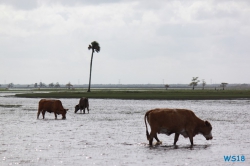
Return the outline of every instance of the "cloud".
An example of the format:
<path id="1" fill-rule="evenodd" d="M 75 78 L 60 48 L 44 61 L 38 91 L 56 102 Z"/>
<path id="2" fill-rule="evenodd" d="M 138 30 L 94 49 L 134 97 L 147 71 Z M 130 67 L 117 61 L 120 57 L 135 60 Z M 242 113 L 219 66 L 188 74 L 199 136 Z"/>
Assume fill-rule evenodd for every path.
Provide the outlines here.
<path id="1" fill-rule="evenodd" d="M 14 1 L 0 1 L 0 58 L 5 60 L 0 62 L 1 67 L 0 76 L 0 84 L 6 79 L 13 82 L 28 83 L 38 82 L 40 79 L 47 83 L 53 82 L 68 83 L 77 83 L 80 78 L 80 83 L 88 83 L 90 52 L 87 48 L 90 43 L 95 40 L 99 42 L 101 47 L 100 53 L 94 55 L 93 74 L 93 83 L 116 83 L 119 78 L 124 83 L 160 83 L 162 79 L 169 80 L 168 83 L 188 83 L 193 76 L 198 76 L 205 79 L 212 79 L 235 82 L 248 82 L 249 76 L 240 78 L 237 74 L 233 77 L 226 73 L 240 73 L 250 69 L 246 63 L 250 60 L 248 55 L 250 50 L 247 44 L 250 36 L 249 7 L 250 3 L 245 1 L 160 1 L 156 3 L 152 1 L 76 1 L 26 1 L 27 5 Z M 23 73 L 19 79 L 18 73 Z"/>
<path id="2" fill-rule="evenodd" d="M 73 7 L 75 6 L 96 5 L 107 4 L 114 3 L 118 3 L 121 1 L 119 0 L 90 0 L 92 1 L 86 0 L 52 0 L 54 1 L 48 0 L 6 0 L 0 0 L 0 4 L 11 6 L 16 9 L 19 10 L 32 10 L 37 8 L 43 5 L 50 6 L 57 6 L 57 5 Z"/>
<path id="3" fill-rule="evenodd" d="M 8 5 L 14 7 L 15 9 L 26 10 L 31 10 L 38 7 L 38 3 L 39 4 L 37 0 L 20 0 L 22 1 L 18 0 L 0 0 L 0 4 Z"/>

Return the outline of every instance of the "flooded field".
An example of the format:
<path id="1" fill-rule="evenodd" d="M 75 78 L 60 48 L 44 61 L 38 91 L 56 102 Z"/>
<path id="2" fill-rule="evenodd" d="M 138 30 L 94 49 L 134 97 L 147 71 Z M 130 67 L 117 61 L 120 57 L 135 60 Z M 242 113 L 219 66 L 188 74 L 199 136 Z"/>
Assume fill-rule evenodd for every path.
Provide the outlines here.
<path id="1" fill-rule="evenodd" d="M 54 120 L 54 114 L 46 113 L 44 121 L 41 116 L 37 121 L 36 116 L 39 99 L 34 99 L 7 97 L 2 97 L 8 94 L 0 93 L 0 166 L 15 165 L 86 165 L 190 165 L 250 165 L 250 100 L 213 100 L 199 101 L 135 100 L 113 100 L 89 99 L 90 109 L 90 114 L 74 114 L 74 106 L 78 103 L 78 99 L 61 99 L 63 106 L 69 110 L 66 116 L 67 120 L 61 120 L 61 114 L 58 120 Z M 157 137 L 162 141 L 162 145 L 150 147 L 146 138 L 145 132 L 144 115 L 146 111 L 155 108 L 185 108 L 193 110 L 197 116 L 204 120 L 210 121 L 213 127 L 213 140 L 207 141 L 201 134 L 194 137 L 194 146 L 190 147 L 189 139 L 180 136 L 177 146 L 173 146 L 174 135 L 169 136 L 161 134 Z M 225 156 L 231 156 L 230 161 L 225 161 Z"/>

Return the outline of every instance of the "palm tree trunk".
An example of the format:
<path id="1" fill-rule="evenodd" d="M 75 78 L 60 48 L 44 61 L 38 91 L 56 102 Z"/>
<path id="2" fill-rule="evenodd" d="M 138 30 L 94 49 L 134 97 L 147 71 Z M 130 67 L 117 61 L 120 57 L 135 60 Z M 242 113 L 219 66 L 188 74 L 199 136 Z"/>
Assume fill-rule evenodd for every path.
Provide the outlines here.
<path id="1" fill-rule="evenodd" d="M 92 53 L 90 65 L 90 70 L 89 83 L 88 91 L 86 92 L 90 92 L 91 80 L 92 67 L 92 63 L 94 50 L 92 50 Z"/>

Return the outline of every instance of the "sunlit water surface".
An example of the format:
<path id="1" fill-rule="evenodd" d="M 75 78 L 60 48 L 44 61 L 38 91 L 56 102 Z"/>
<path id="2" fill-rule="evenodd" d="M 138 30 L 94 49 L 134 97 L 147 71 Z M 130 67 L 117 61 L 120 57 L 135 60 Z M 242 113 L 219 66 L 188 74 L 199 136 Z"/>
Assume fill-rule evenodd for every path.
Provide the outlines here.
<path id="1" fill-rule="evenodd" d="M 58 120 L 54 120 L 54 114 L 46 113 L 44 121 L 40 114 L 40 120 L 36 118 L 39 99 L 16 98 L 12 97 L 2 97 L 7 94 L 0 93 L 0 165 L 78 165 L 183 165 L 250 165 L 250 100 L 214 100 L 199 101 L 193 100 L 189 101 L 185 100 L 176 101 L 172 100 L 119 100 L 89 99 L 90 109 L 90 114 L 74 114 L 74 106 L 78 103 L 78 99 L 61 99 L 64 107 L 69 109 L 66 120 L 61 120 L 61 114 Z M 180 136 L 177 146 L 173 146 L 174 135 L 169 136 L 161 134 L 157 136 L 162 141 L 162 145 L 149 147 L 145 132 L 144 116 L 145 112 L 154 108 L 185 108 L 193 110 L 196 115 L 202 119 L 210 121 L 213 127 L 213 140 L 208 141 L 201 135 L 194 137 L 194 146 L 190 147 L 189 139 Z M 223 157 L 226 155 L 245 156 L 245 161 L 225 162 Z"/>

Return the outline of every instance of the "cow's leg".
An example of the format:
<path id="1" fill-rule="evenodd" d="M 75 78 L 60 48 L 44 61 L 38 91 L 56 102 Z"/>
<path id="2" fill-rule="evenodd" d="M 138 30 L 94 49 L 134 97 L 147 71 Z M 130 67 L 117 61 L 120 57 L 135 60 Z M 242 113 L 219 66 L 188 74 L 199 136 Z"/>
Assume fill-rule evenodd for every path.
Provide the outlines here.
<path id="1" fill-rule="evenodd" d="M 157 134 L 156 134 L 154 138 L 157 140 L 157 145 L 160 145 L 162 142 L 158 139 Z"/>
<path id="2" fill-rule="evenodd" d="M 37 119 L 39 119 L 39 116 L 41 111 L 38 109 L 37 115 Z"/>
<path id="3" fill-rule="evenodd" d="M 57 119 L 57 115 L 54 111 L 55 119 Z"/>
<path id="4" fill-rule="evenodd" d="M 88 113 L 89 115 L 89 107 L 87 107 Z"/>
<path id="5" fill-rule="evenodd" d="M 176 144 L 176 143 L 178 140 L 180 134 L 179 133 L 175 133 L 174 144 L 175 146 Z"/>
<path id="6" fill-rule="evenodd" d="M 147 138 L 149 141 L 149 145 L 152 146 L 153 138 L 157 138 L 156 140 L 158 141 L 159 140 L 157 137 L 157 131 L 156 133 L 157 130 L 153 128 L 151 128 L 151 131 L 149 137 Z"/>
<path id="7" fill-rule="evenodd" d="M 153 140 L 153 138 L 149 140 L 149 145 L 152 146 Z"/>
<path id="8" fill-rule="evenodd" d="M 191 146 L 193 146 L 193 136 L 192 132 L 187 132 L 188 134 L 188 136 L 190 140 Z"/>
<path id="9" fill-rule="evenodd" d="M 43 109 L 42 114 L 44 120 L 45 114 L 46 110 L 45 112 Z"/>
<path id="10" fill-rule="evenodd" d="M 84 115 L 85 113 L 85 106 L 83 109 Z"/>

